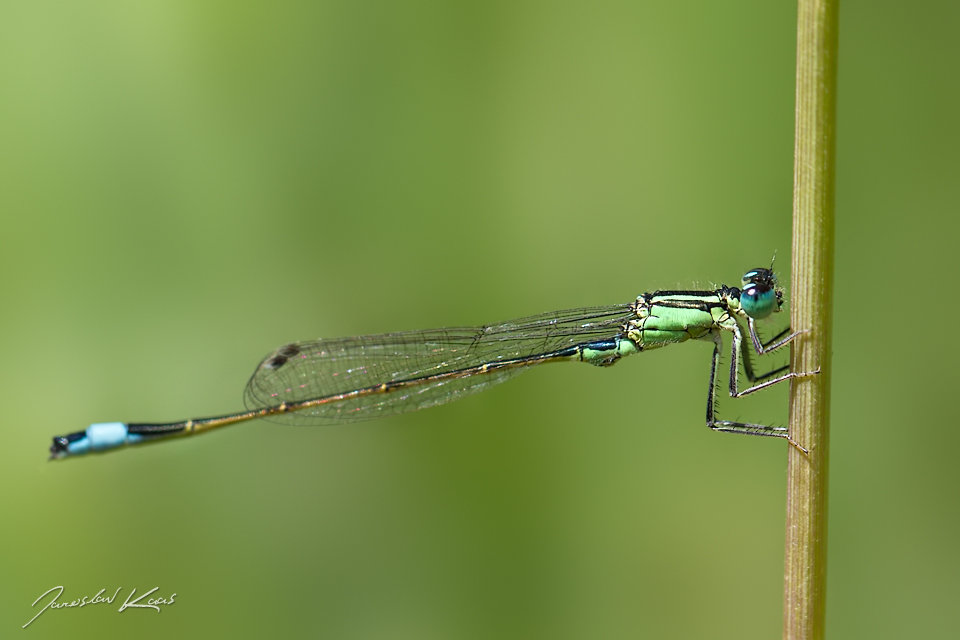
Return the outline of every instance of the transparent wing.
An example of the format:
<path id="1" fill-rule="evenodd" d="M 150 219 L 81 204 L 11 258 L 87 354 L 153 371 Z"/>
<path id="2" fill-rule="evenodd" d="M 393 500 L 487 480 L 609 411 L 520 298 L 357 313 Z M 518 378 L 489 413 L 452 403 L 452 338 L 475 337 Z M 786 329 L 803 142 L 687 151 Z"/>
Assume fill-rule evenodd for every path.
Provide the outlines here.
<path id="1" fill-rule="evenodd" d="M 246 387 L 244 401 L 247 408 L 253 410 L 289 403 L 333 396 L 356 390 L 405 381 L 413 381 L 394 391 L 334 401 L 294 412 L 276 415 L 267 419 L 288 424 L 316 425 L 366 420 L 441 404 L 478 392 L 514 376 L 540 362 L 535 356 L 562 352 L 578 345 L 616 337 L 633 314 L 628 304 L 553 312 L 482 327 L 450 328 L 293 343 L 277 349 L 261 362 Z M 481 365 L 529 358 L 529 363 L 481 372 L 464 371 Z"/>

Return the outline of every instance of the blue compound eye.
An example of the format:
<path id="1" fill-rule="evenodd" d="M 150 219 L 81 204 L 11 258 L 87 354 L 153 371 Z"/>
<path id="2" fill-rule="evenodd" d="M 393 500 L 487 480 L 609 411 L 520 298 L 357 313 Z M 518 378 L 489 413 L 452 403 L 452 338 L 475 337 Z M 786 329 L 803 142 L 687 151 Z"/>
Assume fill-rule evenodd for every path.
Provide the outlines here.
<path id="1" fill-rule="evenodd" d="M 778 307 L 777 296 L 775 290 L 771 287 L 764 287 L 757 284 L 750 284 L 742 290 L 740 298 L 740 304 L 742 309 L 751 317 L 755 319 L 762 319 L 767 317 L 773 313 Z"/>
<path id="2" fill-rule="evenodd" d="M 743 277 L 740 304 L 744 312 L 753 319 L 762 319 L 779 310 L 782 303 L 782 294 L 778 288 L 776 277 L 772 270 L 763 268 L 756 268 L 746 273 Z"/>

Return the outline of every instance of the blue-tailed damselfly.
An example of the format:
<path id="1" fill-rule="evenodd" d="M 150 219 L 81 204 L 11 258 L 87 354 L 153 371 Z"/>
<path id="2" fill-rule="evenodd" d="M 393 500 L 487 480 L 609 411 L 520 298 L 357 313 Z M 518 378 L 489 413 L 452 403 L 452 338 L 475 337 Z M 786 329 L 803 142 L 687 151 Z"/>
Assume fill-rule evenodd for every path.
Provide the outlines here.
<path id="1" fill-rule="evenodd" d="M 716 381 L 724 331 L 733 334 L 728 393 L 738 398 L 789 379 L 816 374 L 812 372 L 786 372 L 787 365 L 757 376 L 751 363 L 749 345 L 761 356 L 786 345 L 803 332 L 790 332 L 789 328 L 764 344 L 758 336 L 755 322 L 781 310 L 783 294 L 771 269 L 757 268 L 745 273 L 740 288 L 723 286 L 715 290 L 663 291 L 642 294 L 632 303 L 553 312 L 481 327 L 449 328 L 292 343 L 269 354 L 259 365 L 247 385 L 244 397 L 247 412 L 161 424 L 105 423 L 91 425 L 86 430 L 54 438 L 50 458 L 61 458 L 175 437 L 193 435 L 238 422 L 262 418 L 290 424 L 334 424 L 365 420 L 441 404 L 484 390 L 541 363 L 573 360 L 608 367 L 627 355 L 693 339 L 714 341 L 706 416 L 707 426 L 717 431 L 783 438 L 806 453 L 789 435 L 785 427 L 719 420 L 715 413 Z M 739 391 L 737 374 L 741 362 L 752 387 Z M 750 341 L 744 339 L 744 322 Z"/>

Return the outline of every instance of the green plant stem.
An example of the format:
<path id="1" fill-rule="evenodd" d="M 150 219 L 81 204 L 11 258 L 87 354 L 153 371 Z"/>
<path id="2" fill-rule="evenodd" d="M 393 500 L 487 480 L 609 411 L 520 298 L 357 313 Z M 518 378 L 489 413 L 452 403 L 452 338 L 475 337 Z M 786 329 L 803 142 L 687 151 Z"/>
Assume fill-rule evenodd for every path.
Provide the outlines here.
<path id="1" fill-rule="evenodd" d="M 811 330 L 795 342 L 790 359 L 793 372 L 820 370 L 819 375 L 794 381 L 790 398 L 790 434 L 810 451 L 808 457 L 791 448 L 789 455 L 786 529 L 784 638 L 792 640 L 823 639 L 825 623 L 826 547 L 829 415 L 831 371 L 836 112 L 836 78 L 838 43 L 838 0 L 798 0 L 797 74 L 791 323 L 794 328 Z"/>

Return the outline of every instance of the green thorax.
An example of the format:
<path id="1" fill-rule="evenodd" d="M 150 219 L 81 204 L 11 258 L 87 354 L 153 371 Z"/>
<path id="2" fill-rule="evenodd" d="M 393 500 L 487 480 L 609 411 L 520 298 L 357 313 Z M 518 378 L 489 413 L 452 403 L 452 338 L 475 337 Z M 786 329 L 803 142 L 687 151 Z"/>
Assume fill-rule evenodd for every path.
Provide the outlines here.
<path id="1" fill-rule="evenodd" d="M 726 287 L 712 291 L 662 291 L 640 295 L 634 306 L 637 317 L 627 328 L 627 336 L 643 351 L 689 340 L 710 339 L 712 334 L 733 320 L 732 315 L 739 315 L 739 290 Z"/>

